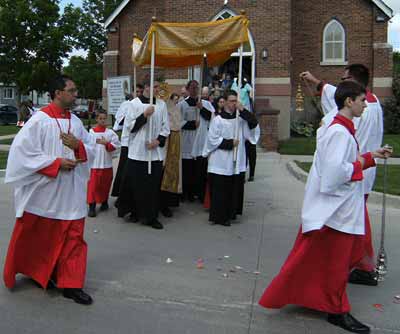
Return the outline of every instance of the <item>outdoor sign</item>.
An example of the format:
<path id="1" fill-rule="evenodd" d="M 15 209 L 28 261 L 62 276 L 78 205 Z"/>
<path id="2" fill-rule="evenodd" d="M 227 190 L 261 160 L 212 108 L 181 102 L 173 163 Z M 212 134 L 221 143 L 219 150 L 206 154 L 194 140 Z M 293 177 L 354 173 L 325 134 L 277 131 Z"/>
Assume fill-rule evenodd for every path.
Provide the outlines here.
<path id="1" fill-rule="evenodd" d="M 121 76 L 119 77 L 112 77 L 107 79 L 107 93 L 108 107 L 107 109 L 109 114 L 115 115 L 117 112 L 120 106 L 125 100 L 126 95 L 130 94 L 132 90 L 131 89 L 131 76 Z"/>

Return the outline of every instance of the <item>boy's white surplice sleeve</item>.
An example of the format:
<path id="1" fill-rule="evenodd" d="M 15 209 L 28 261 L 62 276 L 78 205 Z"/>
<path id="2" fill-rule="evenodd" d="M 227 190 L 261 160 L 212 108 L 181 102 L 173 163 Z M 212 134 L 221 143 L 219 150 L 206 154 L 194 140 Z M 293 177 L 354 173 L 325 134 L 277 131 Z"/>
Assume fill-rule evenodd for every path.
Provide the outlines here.
<path id="1" fill-rule="evenodd" d="M 162 121 L 160 135 L 166 138 L 170 135 L 170 131 L 169 120 L 168 111 L 166 103 L 163 102 L 162 111 Z"/>
<path id="2" fill-rule="evenodd" d="M 334 97 L 336 91 L 336 87 L 332 85 L 328 84 L 325 84 L 322 89 L 321 100 L 321 104 L 323 111 L 324 115 L 326 115 L 334 109 L 336 108 L 337 110 L 337 106 Z"/>
<path id="3" fill-rule="evenodd" d="M 222 121 L 221 117 L 215 117 L 211 122 L 207 138 L 203 152 L 203 157 L 206 157 L 220 146 L 223 141 L 222 130 Z"/>
<path id="4" fill-rule="evenodd" d="M 354 165 L 346 160 L 346 151 L 349 146 L 349 137 L 346 133 L 339 131 L 332 133 L 326 145 L 320 161 L 320 169 L 321 180 L 320 191 L 327 194 L 336 195 L 343 185 L 351 181 L 354 170 Z"/>

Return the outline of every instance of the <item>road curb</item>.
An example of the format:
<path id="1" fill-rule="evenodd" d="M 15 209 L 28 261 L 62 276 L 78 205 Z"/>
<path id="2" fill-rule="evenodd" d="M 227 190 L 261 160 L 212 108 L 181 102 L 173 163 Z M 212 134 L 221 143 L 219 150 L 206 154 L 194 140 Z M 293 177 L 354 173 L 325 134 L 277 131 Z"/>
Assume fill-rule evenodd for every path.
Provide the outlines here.
<path id="1" fill-rule="evenodd" d="M 297 165 L 294 161 L 289 161 L 286 165 L 289 171 L 295 178 L 304 183 L 306 183 L 308 175 L 308 173 L 307 173 L 299 167 Z M 386 197 L 386 205 L 391 207 L 394 208 L 400 208 L 400 196 L 391 195 L 387 194 Z M 382 204 L 382 193 L 376 192 L 371 192 L 368 199 L 368 203 L 372 203 L 378 205 Z"/>

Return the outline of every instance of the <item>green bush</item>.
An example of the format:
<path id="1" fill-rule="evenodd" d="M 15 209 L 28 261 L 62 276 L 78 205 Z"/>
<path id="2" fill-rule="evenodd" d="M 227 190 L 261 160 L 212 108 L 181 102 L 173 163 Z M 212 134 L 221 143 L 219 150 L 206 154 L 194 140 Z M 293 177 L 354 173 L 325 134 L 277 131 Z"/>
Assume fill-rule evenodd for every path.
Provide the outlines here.
<path id="1" fill-rule="evenodd" d="M 386 100 L 386 101 L 383 107 L 384 111 L 384 119 L 385 133 L 392 134 L 400 134 L 400 76 L 396 75 L 393 79 L 393 83 L 392 87 L 393 91 L 393 97 Z"/>
<path id="2" fill-rule="evenodd" d="M 315 131 L 314 129 L 314 125 L 311 123 L 303 121 L 293 121 L 291 124 L 291 131 L 294 136 L 312 137 L 313 136 Z"/>

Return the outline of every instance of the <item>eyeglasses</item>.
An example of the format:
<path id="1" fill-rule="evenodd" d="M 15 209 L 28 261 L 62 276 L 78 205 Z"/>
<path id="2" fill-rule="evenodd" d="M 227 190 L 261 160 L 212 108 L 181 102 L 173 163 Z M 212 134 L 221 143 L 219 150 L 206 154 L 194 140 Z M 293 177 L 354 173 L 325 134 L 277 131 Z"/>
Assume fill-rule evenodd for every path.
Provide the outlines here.
<path id="1" fill-rule="evenodd" d="M 64 91 L 71 94 L 79 92 L 78 91 L 78 89 L 76 88 L 72 88 L 65 90 L 65 89 L 61 91 Z"/>
<path id="2" fill-rule="evenodd" d="M 342 77 L 341 80 L 343 81 L 348 80 L 354 78 L 351 76 L 345 76 L 347 77 Z"/>

